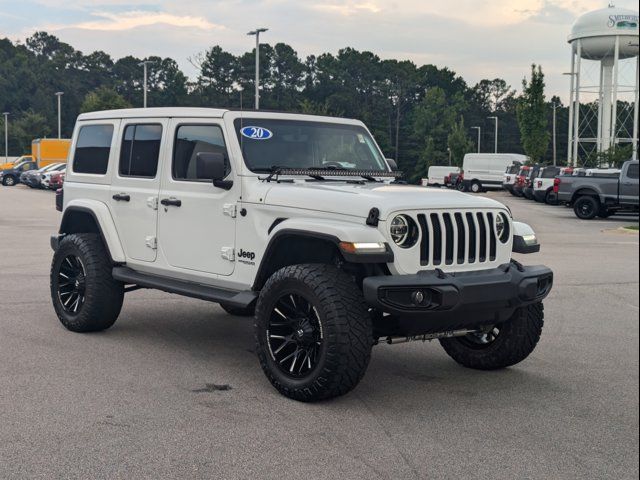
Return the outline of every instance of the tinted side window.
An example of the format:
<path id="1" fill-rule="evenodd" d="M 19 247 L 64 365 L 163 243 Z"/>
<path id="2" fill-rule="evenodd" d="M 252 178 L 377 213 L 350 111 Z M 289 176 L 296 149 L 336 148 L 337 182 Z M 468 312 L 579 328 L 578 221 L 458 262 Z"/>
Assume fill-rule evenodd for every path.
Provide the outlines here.
<path id="1" fill-rule="evenodd" d="M 182 125 L 177 128 L 174 147 L 172 167 L 172 175 L 175 180 L 189 180 L 193 181 L 198 180 L 196 174 L 196 157 L 199 152 L 220 153 L 225 154 L 226 164 L 226 173 L 230 173 L 230 167 L 223 135 L 221 128 L 215 125 Z"/>
<path id="2" fill-rule="evenodd" d="M 99 174 L 105 174 L 107 170 L 113 131 L 113 125 L 90 125 L 81 127 L 76 144 L 73 162 L 73 170 L 78 173 Z"/>
<path id="3" fill-rule="evenodd" d="M 128 125 L 125 129 L 122 142 L 119 165 L 119 172 L 121 176 L 149 177 L 154 178 L 156 175 L 162 134 L 162 125 L 139 124 L 137 125 Z"/>
<path id="4" fill-rule="evenodd" d="M 627 173 L 628 178 L 637 179 L 639 178 L 639 164 L 635 163 L 636 164 L 630 164 Z"/>
<path id="5" fill-rule="evenodd" d="M 558 175 L 559 175 L 559 168 L 553 168 L 547 167 L 542 171 L 541 178 L 553 178 Z"/>

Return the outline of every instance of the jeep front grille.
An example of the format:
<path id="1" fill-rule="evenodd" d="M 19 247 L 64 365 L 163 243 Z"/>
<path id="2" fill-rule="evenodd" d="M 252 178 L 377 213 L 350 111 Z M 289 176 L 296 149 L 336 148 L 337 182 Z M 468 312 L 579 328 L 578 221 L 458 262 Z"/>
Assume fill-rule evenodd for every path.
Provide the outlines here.
<path id="1" fill-rule="evenodd" d="M 421 233 L 420 252 L 420 262 L 422 266 L 431 266 L 482 263 L 495 260 L 498 240 L 495 233 L 494 222 L 494 212 L 446 212 L 442 213 L 418 213 L 417 218 Z"/>

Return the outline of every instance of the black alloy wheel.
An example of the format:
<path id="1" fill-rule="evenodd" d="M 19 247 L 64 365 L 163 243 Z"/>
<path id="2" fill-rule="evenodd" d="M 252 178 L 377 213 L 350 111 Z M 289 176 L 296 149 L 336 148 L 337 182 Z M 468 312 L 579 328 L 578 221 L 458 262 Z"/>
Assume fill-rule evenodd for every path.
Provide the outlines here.
<path id="1" fill-rule="evenodd" d="M 323 332 L 321 320 L 317 310 L 310 300 L 299 293 L 284 293 L 275 303 L 271 311 L 266 332 L 270 356 L 281 372 L 289 377 L 296 378 L 304 377 L 313 371 L 316 367 L 320 356 L 323 339 Z"/>
<path id="2" fill-rule="evenodd" d="M 74 255 L 68 255 L 63 259 L 58 272 L 58 286 L 57 293 L 61 306 L 67 314 L 74 315 L 78 314 L 84 304 L 85 299 L 86 277 L 86 270 L 80 258 Z"/>

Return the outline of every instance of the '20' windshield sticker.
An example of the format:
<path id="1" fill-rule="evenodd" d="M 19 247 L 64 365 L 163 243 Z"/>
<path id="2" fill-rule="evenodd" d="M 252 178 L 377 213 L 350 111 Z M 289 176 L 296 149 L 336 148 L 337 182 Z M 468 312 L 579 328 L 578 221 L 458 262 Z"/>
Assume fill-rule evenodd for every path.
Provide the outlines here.
<path id="1" fill-rule="evenodd" d="M 273 137 L 273 132 L 267 129 L 262 127 L 252 126 L 246 126 L 241 129 L 240 132 L 244 137 L 249 138 L 255 140 L 265 140 L 269 139 Z"/>

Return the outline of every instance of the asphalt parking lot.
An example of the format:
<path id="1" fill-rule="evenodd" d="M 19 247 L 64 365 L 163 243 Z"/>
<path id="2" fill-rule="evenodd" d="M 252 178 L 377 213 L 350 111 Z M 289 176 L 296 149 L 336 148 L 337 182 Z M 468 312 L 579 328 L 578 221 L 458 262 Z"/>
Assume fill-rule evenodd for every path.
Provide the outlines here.
<path id="1" fill-rule="evenodd" d="M 346 397 L 319 404 L 301 404 L 282 397 L 268 383 L 254 354 L 251 320 L 229 316 L 216 305 L 150 290 L 128 293 L 120 318 L 113 328 L 100 334 L 72 334 L 61 327 L 49 302 L 48 271 L 51 258 L 49 235 L 57 229 L 60 215 L 53 207 L 54 194 L 19 186 L 0 188 L 0 478 L 317 478 L 336 479 L 472 478 L 629 479 L 638 477 L 639 277 L 638 234 L 617 231 L 620 226 L 639 222 L 635 217 L 579 222 L 569 208 L 544 206 L 499 192 L 487 194 L 510 205 L 516 219 L 532 224 L 542 242 L 542 252 L 518 260 L 549 265 L 556 273 L 555 287 L 546 303 L 546 321 L 540 345 L 528 360 L 504 372 L 467 371 L 448 358 L 437 342 L 376 346 L 368 372 L 358 388 Z"/>

